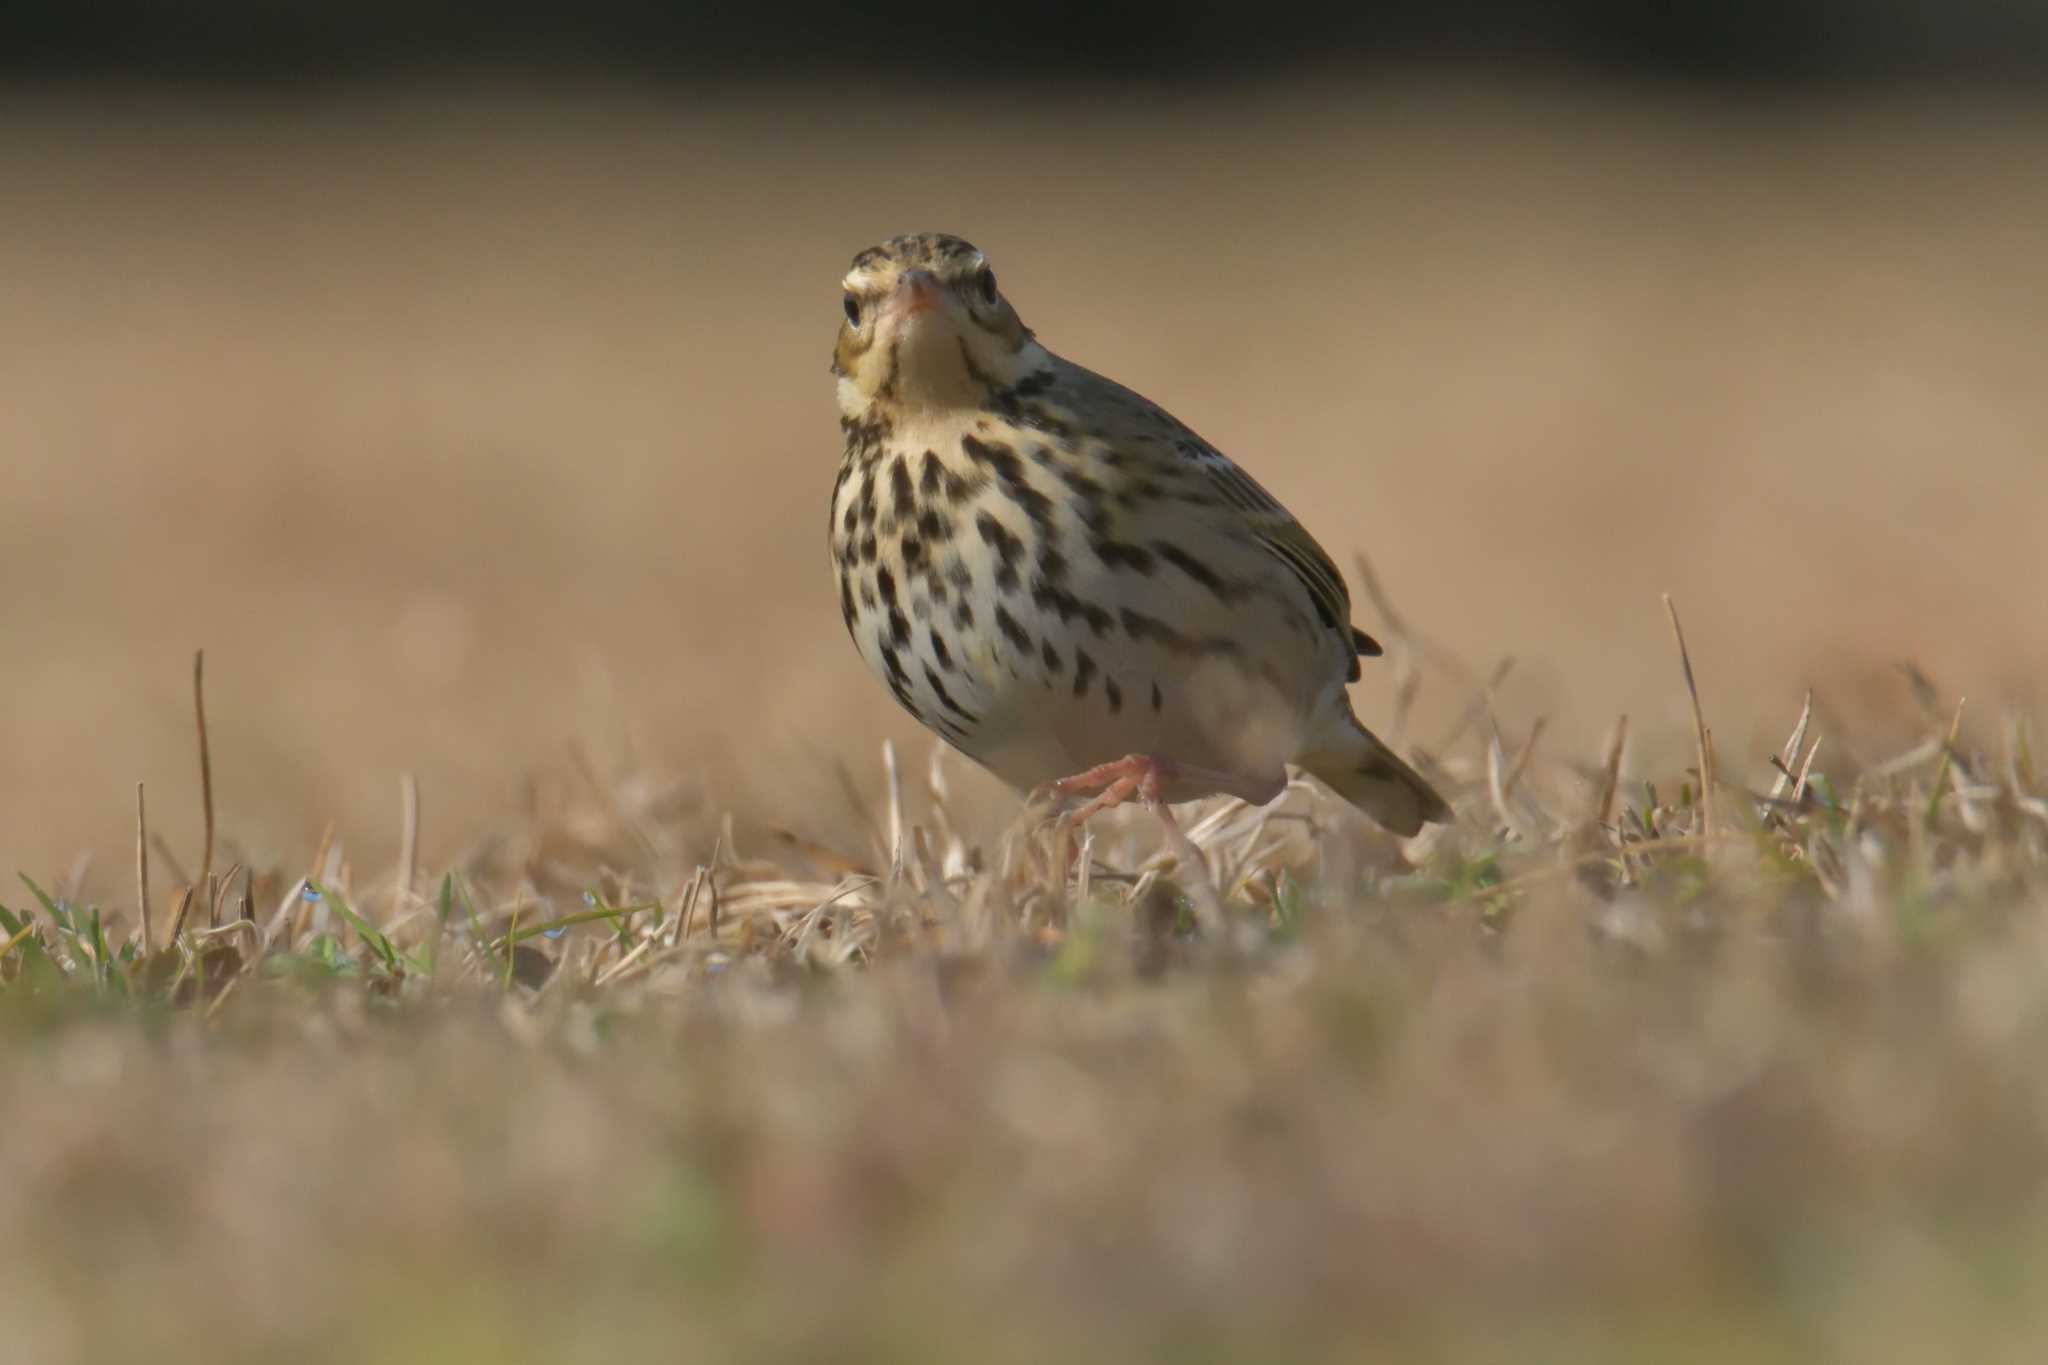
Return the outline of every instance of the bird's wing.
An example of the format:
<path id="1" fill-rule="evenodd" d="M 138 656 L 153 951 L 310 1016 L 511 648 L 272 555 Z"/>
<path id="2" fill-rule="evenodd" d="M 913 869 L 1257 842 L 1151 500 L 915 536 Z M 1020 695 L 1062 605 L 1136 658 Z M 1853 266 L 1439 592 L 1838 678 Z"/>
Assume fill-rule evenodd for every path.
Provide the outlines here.
<path id="1" fill-rule="evenodd" d="M 1350 595 L 1340 572 L 1312 535 L 1267 491 L 1229 459 L 1212 449 L 1203 451 L 1196 461 L 1210 486 L 1234 508 L 1258 545 L 1279 560 L 1307 591 L 1319 619 L 1331 631 L 1350 632 Z"/>
<path id="2" fill-rule="evenodd" d="M 1103 377 L 1063 362 L 1067 374 L 1086 389 L 1088 408 L 1122 410 L 1126 423 L 1124 444 L 1144 449 L 1162 465 L 1195 472 L 1195 478 L 1223 501 L 1235 525 L 1250 533 L 1251 543 L 1280 562 L 1307 592 L 1318 621 L 1343 639 L 1353 658 L 1350 680 L 1358 679 L 1357 655 L 1376 656 L 1381 652 L 1378 643 L 1350 623 L 1351 600 L 1342 574 L 1316 540 L 1275 497 L 1225 455 L 1153 402 Z"/>

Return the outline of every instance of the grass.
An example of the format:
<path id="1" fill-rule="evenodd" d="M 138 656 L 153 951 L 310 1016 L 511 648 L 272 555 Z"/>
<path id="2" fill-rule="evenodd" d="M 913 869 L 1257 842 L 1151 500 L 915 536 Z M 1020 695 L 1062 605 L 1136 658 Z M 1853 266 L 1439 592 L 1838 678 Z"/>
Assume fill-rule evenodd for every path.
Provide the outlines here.
<path id="1" fill-rule="evenodd" d="M 2048 805 L 2023 723 L 1980 742 L 1957 707 L 1924 702 L 1925 743 L 1860 764 L 1804 710 L 1761 792 L 1686 772 L 1625 783 L 1625 725 L 1586 763 L 1511 741 L 1480 688 L 1457 731 L 1425 759 L 1455 798 L 1458 821 L 1401 846 L 1305 786 L 1268 811 L 1212 802 L 1190 824 L 1229 911 L 1226 935 L 1198 931 L 1192 870 L 1173 866 L 1145 821 L 1103 823 L 1065 876 L 1067 830 L 1033 815 L 985 840 L 957 827 L 942 759 L 911 784 L 885 749 L 888 798 L 865 848 L 677 829 L 648 781 L 595 785 L 588 808 L 504 832 L 432 876 L 354 873 L 330 832 L 305 870 L 233 868 L 162 892 L 152 948 L 132 907 L 90 904 L 27 877 L 0 917 L 0 1093 L 8 1097 L 0 1228 L 17 1249 L 0 1301 L 17 1358 L 548 1360 L 626 1353 L 721 1359 L 1670 1360 L 2020 1358 L 2048 1325 L 2033 1286 L 2048 1269 L 2048 919 L 2043 919 Z"/>

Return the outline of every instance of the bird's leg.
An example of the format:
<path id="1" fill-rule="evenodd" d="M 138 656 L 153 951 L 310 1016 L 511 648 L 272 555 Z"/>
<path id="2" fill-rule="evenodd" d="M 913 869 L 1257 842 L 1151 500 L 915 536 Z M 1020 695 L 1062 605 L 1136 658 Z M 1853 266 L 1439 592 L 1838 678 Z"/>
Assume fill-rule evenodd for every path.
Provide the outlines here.
<path id="1" fill-rule="evenodd" d="M 1045 789 L 1054 799 L 1092 791 L 1099 793 L 1071 816 L 1071 823 L 1078 826 L 1102 811 L 1113 808 L 1136 795 L 1150 804 L 1156 801 L 1163 784 L 1165 763 L 1148 756 L 1133 754 L 1051 783 Z"/>
<path id="2" fill-rule="evenodd" d="M 1036 789 L 1031 800 L 1052 799 L 1083 792 L 1117 788 L 1126 777 L 1135 777 L 1138 784 L 1121 790 L 1112 798 L 1107 790 L 1075 818 L 1077 823 L 1136 795 L 1149 801 L 1143 785 L 1150 781 L 1154 795 L 1169 781 L 1182 780 L 1196 786 L 1238 797 L 1250 805 L 1265 806 L 1286 790 L 1286 775 L 1263 779 L 1248 778 L 1243 775 L 1141 754 L 1131 754 Z"/>
<path id="3" fill-rule="evenodd" d="M 1189 772 L 1170 760 L 1134 753 L 1048 784 L 1039 791 L 1052 799 L 1090 792 L 1100 793 L 1073 815 L 1073 823 L 1080 824 L 1102 811 L 1120 805 L 1134 795 L 1149 805 L 1157 803 L 1167 781 Z"/>
<path id="4" fill-rule="evenodd" d="M 1146 803 L 1163 825 L 1169 845 L 1182 865 L 1193 872 L 1195 882 L 1193 900 L 1202 929 L 1217 942 L 1228 945 L 1227 926 L 1219 890 L 1204 854 L 1182 829 L 1168 806 L 1157 798 L 1156 792 Z"/>
<path id="5" fill-rule="evenodd" d="M 1115 807 L 1136 795 L 1163 824 L 1168 842 L 1179 862 L 1196 876 L 1195 904 L 1205 931 L 1221 936 L 1225 927 L 1221 897 L 1204 855 L 1180 826 L 1162 797 L 1165 782 L 1181 775 L 1211 778 L 1207 770 L 1186 769 L 1170 761 L 1143 754 L 1133 754 L 1054 782 L 1043 790 L 1055 798 L 1094 790 L 1100 793 L 1069 818 L 1068 824 L 1078 826 L 1099 812 Z"/>

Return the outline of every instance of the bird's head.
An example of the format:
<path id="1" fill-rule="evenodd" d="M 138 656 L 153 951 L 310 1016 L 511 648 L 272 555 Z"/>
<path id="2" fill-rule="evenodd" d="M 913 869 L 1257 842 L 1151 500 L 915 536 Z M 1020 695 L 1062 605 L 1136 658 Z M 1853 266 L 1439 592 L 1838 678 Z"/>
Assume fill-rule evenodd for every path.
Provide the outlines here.
<path id="1" fill-rule="evenodd" d="M 878 402 L 902 408 L 978 407 L 991 393 L 1014 383 L 1042 363 L 1042 352 L 1000 290 L 987 256 L 968 242 L 947 234 L 919 233 L 892 238 L 857 255 L 843 281 L 842 317 L 832 369 L 839 378 L 841 410 L 854 417 Z"/>

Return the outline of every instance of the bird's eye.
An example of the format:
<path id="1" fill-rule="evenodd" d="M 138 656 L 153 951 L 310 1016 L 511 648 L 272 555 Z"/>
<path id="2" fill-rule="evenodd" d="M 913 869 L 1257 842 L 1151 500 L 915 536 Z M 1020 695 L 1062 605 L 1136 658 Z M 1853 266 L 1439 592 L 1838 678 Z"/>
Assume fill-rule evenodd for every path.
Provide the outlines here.
<path id="1" fill-rule="evenodd" d="M 843 303 L 844 312 L 849 324 L 855 327 L 860 326 L 861 316 L 861 303 L 857 296 L 851 292 L 847 292 L 844 296 Z"/>
<path id="2" fill-rule="evenodd" d="M 997 301 L 998 293 L 996 276 L 992 269 L 985 268 L 979 273 L 978 282 L 980 292 L 985 302 L 992 305 Z"/>

